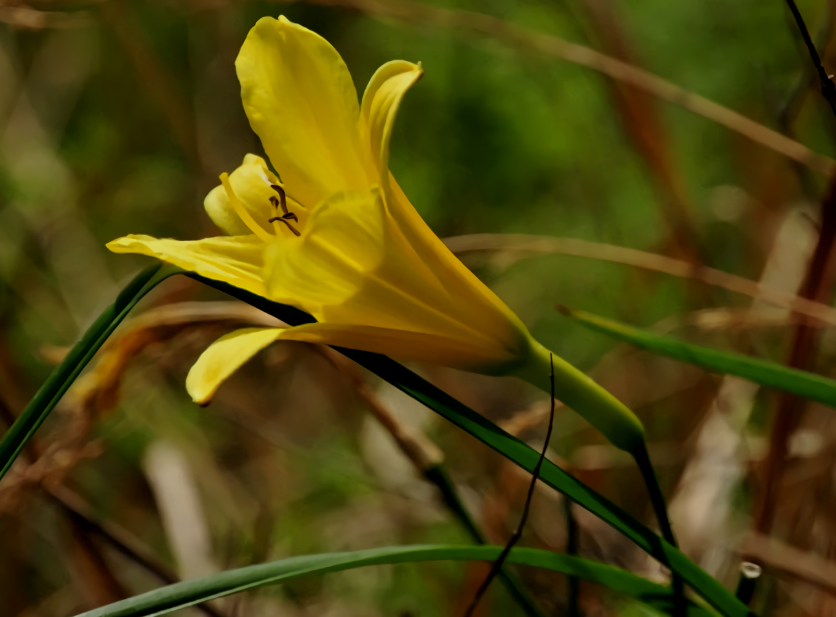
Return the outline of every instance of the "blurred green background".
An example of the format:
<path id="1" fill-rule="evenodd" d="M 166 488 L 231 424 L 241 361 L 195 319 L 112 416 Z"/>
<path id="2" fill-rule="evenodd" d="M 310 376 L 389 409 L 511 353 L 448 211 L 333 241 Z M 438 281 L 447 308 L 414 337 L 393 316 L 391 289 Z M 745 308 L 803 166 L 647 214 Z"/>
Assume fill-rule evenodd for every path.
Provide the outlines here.
<path id="1" fill-rule="evenodd" d="M 393 140 L 390 167 L 416 208 L 440 237 L 468 236 L 451 240 L 453 250 L 517 312 L 540 341 L 593 375 L 634 408 L 647 426 L 654 459 L 686 552 L 730 586 L 734 583 L 750 525 L 774 394 L 624 348 L 573 323 L 553 309 L 557 303 L 668 332 L 695 342 L 785 362 L 794 325 L 786 310 L 696 279 L 710 267 L 797 294 L 817 235 L 828 161 L 755 142 L 778 132 L 825 156 L 834 156 L 834 119 L 817 90 L 808 58 L 783 1 L 540 0 L 410 3 L 369 0 L 246 2 L 219 0 L 0 1 L 0 4 L 0 405 L 4 427 L 20 410 L 65 351 L 148 258 L 110 255 L 104 243 L 129 232 L 191 240 L 219 233 L 201 207 L 205 194 L 248 153 L 264 154 L 243 113 L 233 61 L 249 29 L 261 16 L 282 14 L 322 35 L 343 55 L 360 93 L 376 68 L 391 58 L 422 62 L 426 74 L 404 99 Z M 172 572 L 184 578 L 291 555 L 423 542 L 469 542 L 468 537 L 372 416 L 350 379 L 305 344 L 283 343 L 263 353 L 230 381 L 207 410 L 191 404 L 182 384 L 192 362 L 214 337 L 256 318 L 194 282 L 169 281 L 142 304 L 148 319 L 127 325 L 101 362 L 77 385 L 38 435 L 36 445 L 0 485 L 0 615 L 36 617 L 69 615 L 149 589 L 160 582 L 72 513 L 67 500 L 80 499 L 91 515 L 129 535 Z M 483 563 L 368 568 L 231 597 L 212 609 L 229 616 L 460 615 L 486 571 Z M 371 380 L 384 407 L 438 444 L 469 508 L 494 542 L 506 541 L 518 519 L 528 477 L 425 409 Z M 811 404 L 790 444 L 791 464 L 780 485 L 774 535 L 810 555 L 826 559 L 836 550 L 832 494 L 834 428 L 827 410 Z M 560 409 L 551 454 L 577 476 L 638 517 L 653 520 L 638 473 L 575 415 Z M 413 367 L 447 391 L 537 446 L 545 429 L 542 399 L 512 379 L 488 379 L 430 367 Z M 833 593 L 772 566 L 756 600 L 764 614 L 825 614 L 835 608 Z M 659 578 L 661 573 L 628 543 L 586 513 L 577 512 L 582 554 Z M 524 544 L 565 551 L 565 512 L 558 494 L 538 490 Z M 829 68 L 836 66 L 833 1 L 804 0 L 800 8 Z M 560 576 L 520 570 L 532 596 L 553 615 L 566 610 L 567 585 Z M 760 127 L 733 116 L 721 127 L 704 101 L 662 101 L 653 75 L 746 116 Z M 580 604 L 584 615 L 636 612 L 621 599 L 584 585 Z M 814 369 L 829 375 L 836 359 L 836 338 L 824 330 Z M 603 52 L 622 79 L 613 79 L 575 61 L 591 51 Z M 481 615 L 521 614 L 497 584 Z M 638 268 L 618 246 L 643 251 L 646 267 Z M 541 245 L 535 236 L 578 239 L 588 243 Z M 691 276 L 669 276 L 672 259 Z M 632 66 L 647 72 L 627 83 Z"/>

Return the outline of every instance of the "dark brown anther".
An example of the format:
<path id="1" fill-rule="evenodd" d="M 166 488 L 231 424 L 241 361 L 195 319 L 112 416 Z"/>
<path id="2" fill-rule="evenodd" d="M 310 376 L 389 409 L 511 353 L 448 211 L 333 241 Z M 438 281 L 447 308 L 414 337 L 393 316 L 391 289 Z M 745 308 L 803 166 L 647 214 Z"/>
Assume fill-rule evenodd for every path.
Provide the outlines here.
<path id="1" fill-rule="evenodd" d="M 272 224 L 275 220 L 285 224 L 290 231 L 292 231 L 295 236 L 300 236 L 299 230 L 289 223 L 293 221 L 299 222 L 299 217 L 292 212 L 288 212 L 287 207 L 287 196 L 284 191 L 284 189 L 277 184 L 271 184 L 270 187 L 280 195 L 277 200 L 275 196 L 270 197 L 270 202 L 274 208 L 278 208 L 281 200 L 282 212 L 282 216 L 275 216 L 267 222 Z"/>
<path id="2" fill-rule="evenodd" d="M 281 202 L 281 207 L 284 214 L 287 214 L 288 212 L 286 201 L 286 194 L 283 188 L 279 185 L 271 184 L 271 188 L 275 190 L 279 195 Z M 274 201 L 271 199 L 271 203 Z"/>
<path id="3" fill-rule="evenodd" d="M 299 237 L 301 234 L 289 221 L 284 218 L 287 217 L 293 217 L 293 220 L 296 220 L 296 216 L 290 212 L 289 214 L 282 217 L 274 217 L 268 220 L 268 222 L 272 223 L 276 221 L 284 223 L 290 230 L 295 236 Z"/>
<path id="4" fill-rule="evenodd" d="M 282 216 L 273 217 L 267 222 L 271 223 L 278 221 L 284 223 L 297 237 L 301 235 L 299 231 L 293 227 L 289 221 L 294 221 L 298 223 L 298 218 L 296 214 L 288 211 L 286 200 L 286 194 L 283 188 L 279 185 L 271 184 L 271 188 L 275 190 L 278 193 L 279 197 L 271 196 L 269 200 L 272 205 L 277 208 L 281 205 L 282 212 L 283 212 Z"/>

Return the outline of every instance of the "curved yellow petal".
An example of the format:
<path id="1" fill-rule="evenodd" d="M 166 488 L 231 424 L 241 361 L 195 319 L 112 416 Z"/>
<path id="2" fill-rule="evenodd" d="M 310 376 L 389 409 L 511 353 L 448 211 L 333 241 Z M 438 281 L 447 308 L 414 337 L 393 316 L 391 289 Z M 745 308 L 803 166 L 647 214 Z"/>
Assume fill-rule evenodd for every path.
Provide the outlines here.
<path id="1" fill-rule="evenodd" d="M 325 307 L 343 304 L 361 288 L 367 275 L 376 268 L 383 256 L 381 248 L 382 232 L 380 220 L 375 215 L 375 199 L 371 194 L 339 193 L 313 211 L 305 234 L 298 241 L 273 243 L 266 248 L 264 277 L 269 297 L 275 301 L 292 304 L 305 310 L 321 320 Z"/>
<path id="2" fill-rule="evenodd" d="M 276 209 L 271 203 L 271 197 L 279 197 L 278 193 L 270 185 L 281 185 L 276 177 L 268 167 L 263 158 L 247 153 L 242 164 L 230 174 L 228 178 L 232 189 L 250 217 L 268 234 L 273 235 L 274 228 L 268 221 L 277 214 Z M 230 202 L 228 195 L 222 184 L 209 192 L 204 201 L 205 210 L 216 225 L 229 235 L 246 235 L 253 233 L 244 222 Z M 307 216 L 307 209 L 288 197 L 286 200 L 289 210 L 297 214 L 302 227 Z"/>
<path id="3" fill-rule="evenodd" d="M 383 354 L 399 359 L 416 361 L 476 372 L 492 372 L 499 364 L 514 365 L 520 360 L 515 356 L 497 358 L 495 348 L 479 346 L 471 340 L 463 340 L 424 333 L 365 325 L 320 323 L 312 323 L 281 330 L 276 340 L 292 340 L 316 344 L 330 345 Z"/>
<path id="4" fill-rule="evenodd" d="M 459 347 L 478 351 L 478 365 L 483 366 L 488 356 L 494 357 L 494 365 L 502 365 L 525 348 L 527 333 L 507 321 L 498 324 L 481 316 L 480 312 L 493 310 L 484 301 L 470 302 L 467 289 L 449 289 L 440 284 L 439 276 L 428 268 L 408 243 L 383 204 L 379 191 L 367 194 L 343 193 L 319 206 L 311 215 L 306 233 L 298 242 L 273 242 L 265 252 L 265 282 L 270 299 L 296 306 L 310 313 L 323 325 L 344 324 L 410 333 L 423 340 L 456 341 Z M 462 351 L 456 354 L 455 366 L 462 365 Z M 450 365 L 440 360 L 443 354 L 435 356 L 435 362 Z M 486 323 L 495 329 L 483 328 Z"/>
<path id="5" fill-rule="evenodd" d="M 433 299 L 438 290 L 432 287 L 433 275 L 415 260 L 406 245 L 393 247 L 399 236 L 397 229 L 392 228 L 379 192 L 369 193 L 340 192 L 318 207 L 310 216 L 306 233 L 295 242 L 276 242 L 268 246 L 265 252 L 265 281 L 270 299 L 300 307 L 324 322 L 363 323 L 369 320 L 386 327 L 404 328 L 405 324 L 423 320 L 426 328 L 432 327 L 432 319 L 447 321 L 443 315 L 431 315 L 431 309 L 422 308 L 424 299 Z"/>
<path id="6" fill-rule="evenodd" d="M 471 319 L 475 328 L 490 333 L 507 345 L 518 345 L 520 331 L 528 337 L 527 329 L 517 315 L 457 258 L 429 227 L 411 204 L 391 174 L 389 188 L 386 195 L 388 209 L 405 238 L 420 260 L 430 270 L 436 274 L 442 287 L 458 299 L 458 305 L 462 307 L 480 307 L 479 311 L 474 311 Z"/>
<path id="7" fill-rule="evenodd" d="M 196 404 L 208 405 L 219 388 L 227 379 L 260 351 L 279 340 L 291 340 L 315 344 L 332 345 L 383 354 L 403 359 L 447 366 L 460 369 L 480 372 L 485 367 L 495 367 L 497 359 L 492 349 L 484 349 L 464 341 L 406 331 L 402 331 L 370 326 L 313 323 L 291 328 L 248 328 L 235 331 L 218 339 L 207 348 L 190 370 L 186 380 L 186 389 Z M 507 360 L 511 364 L 517 359 L 510 356 Z"/>
<path id="8" fill-rule="evenodd" d="M 348 70 L 338 52 L 324 39 L 310 30 L 290 22 L 282 16 L 278 20 L 262 17 L 250 31 L 236 60 L 236 70 L 241 84 L 243 104 L 251 126 L 260 138 L 267 154 L 293 198 L 311 209 L 331 195 L 342 190 L 369 190 L 371 163 L 367 150 L 362 149 L 358 124 L 359 111 L 356 90 Z"/>
<path id="9" fill-rule="evenodd" d="M 279 338 L 284 330 L 276 328 L 248 328 L 235 331 L 218 339 L 207 348 L 190 370 L 186 380 L 187 391 L 195 402 L 201 405 L 208 405 L 221 384 L 256 354 Z"/>
<path id="10" fill-rule="evenodd" d="M 267 295 L 263 280 L 263 261 L 265 244 L 254 235 L 210 238 L 194 241 L 179 241 L 171 239 L 159 239 L 143 235 L 130 235 L 107 243 L 107 248 L 115 253 L 136 253 L 155 257 L 189 271 L 193 271 L 212 279 L 222 281 L 262 296 Z"/>
<path id="11" fill-rule="evenodd" d="M 401 101 L 406 91 L 424 74 L 421 65 L 399 60 L 386 63 L 377 70 L 371 79 L 363 96 L 361 114 L 365 136 L 370 146 L 372 157 L 384 182 L 388 181 L 389 145 L 396 115 Z"/>

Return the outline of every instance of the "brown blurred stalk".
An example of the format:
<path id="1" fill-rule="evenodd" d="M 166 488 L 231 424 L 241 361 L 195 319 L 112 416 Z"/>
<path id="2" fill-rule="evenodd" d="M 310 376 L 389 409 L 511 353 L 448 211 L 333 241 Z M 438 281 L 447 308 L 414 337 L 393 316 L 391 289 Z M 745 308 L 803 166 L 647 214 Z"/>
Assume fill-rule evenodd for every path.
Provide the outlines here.
<path id="1" fill-rule="evenodd" d="M 759 144 L 828 176 L 836 172 L 836 161 L 811 150 L 802 144 L 747 117 L 701 96 L 688 91 L 656 75 L 615 58 L 580 45 L 483 14 L 469 11 L 444 9 L 406 0 L 301 0 L 311 4 L 348 7 L 378 17 L 397 20 L 412 25 L 429 25 L 439 27 L 455 28 L 496 39 L 512 46 L 554 57 L 589 68 L 702 116 Z M 273 0 L 282 3 L 294 2 L 300 0 Z"/>
<path id="2" fill-rule="evenodd" d="M 74 491 L 62 485 L 49 486 L 41 483 L 40 487 L 51 502 L 58 506 L 70 522 L 71 542 L 71 554 L 79 579 L 84 579 L 90 601 L 98 605 L 110 603 L 127 597 L 125 590 L 106 563 L 97 546 L 89 540 L 91 535 L 98 536 L 125 557 L 140 566 L 166 584 L 178 583 L 180 579 L 155 556 L 153 552 L 131 533 L 117 524 L 98 517 L 90 504 Z M 44 450 L 34 438 L 29 440 L 25 452 L 18 459 L 18 466 L 28 458 L 38 461 Z M 0 420 L 9 427 L 14 423 L 15 415 L 8 407 L 4 399 L 0 396 Z M 200 603 L 195 606 L 209 617 L 226 617 L 223 613 L 205 603 Z"/>
<path id="3" fill-rule="evenodd" d="M 438 489 L 445 505 L 477 544 L 487 544 L 487 538 L 468 512 L 444 466 L 444 456 L 440 449 L 419 430 L 399 422 L 381 402 L 353 362 L 338 352 L 329 347 L 317 346 L 318 350 L 333 366 L 347 377 L 358 395 L 364 402 L 373 415 L 390 434 L 403 454 L 411 461 L 417 472 Z M 497 573 L 510 594 L 529 616 L 542 616 L 541 612 L 524 590 L 522 583 L 503 567 L 500 560 Z"/>
<path id="4" fill-rule="evenodd" d="M 579 239 L 521 234 L 474 234 L 444 238 L 445 244 L 456 254 L 480 251 L 506 252 L 518 259 L 536 255 L 558 254 L 602 260 L 685 278 L 692 278 L 701 282 L 755 298 L 782 308 L 788 308 L 801 315 L 832 325 L 836 325 L 836 310 L 826 304 L 771 287 L 739 276 L 704 266 L 697 268 L 685 261 L 631 248 Z"/>
<path id="5" fill-rule="evenodd" d="M 770 434 L 770 451 L 766 462 L 756 518 L 755 529 L 761 533 L 768 534 L 774 521 L 778 485 L 788 449 L 789 439 L 799 425 L 807 400 L 783 393 L 778 396 L 777 409 Z M 818 240 L 800 296 L 816 302 L 828 303 L 836 280 L 836 178 L 830 184 L 821 205 L 821 220 Z M 820 330 L 805 320 L 800 320 L 794 331 L 791 351 L 788 363 L 793 368 L 808 370 L 814 363 L 817 344 L 820 337 Z M 836 88 L 824 68 L 801 15 L 793 0 L 786 0 L 793 15 L 806 45 L 813 65 L 819 77 L 822 94 L 836 117 Z"/>
<path id="6" fill-rule="evenodd" d="M 672 250 L 685 260 L 695 265 L 705 262 L 694 228 L 688 196 L 674 162 L 674 155 L 670 148 L 655 99 L 646 91 L 622 80 L 613 79 L 608 82 L 614 103 L 624 129 L 636 151 L 644 161 L 659 196 L 661 214 L 668 227 L 672 242 Z M 619 20 L 617 8 L 611 0 L 584 0 L 583 5 L 602 47 L 608 55 L 632 66 L 639 67 L 626 33 Z"/>

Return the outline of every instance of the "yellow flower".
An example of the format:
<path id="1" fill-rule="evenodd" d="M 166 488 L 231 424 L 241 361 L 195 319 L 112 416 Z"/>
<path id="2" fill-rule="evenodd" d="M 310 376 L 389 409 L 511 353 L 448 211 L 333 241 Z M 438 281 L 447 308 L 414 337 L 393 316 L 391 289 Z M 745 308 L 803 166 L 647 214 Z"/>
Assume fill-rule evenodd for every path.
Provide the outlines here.
<path id="1" fill-rule="evenodd" d="M 205 207 L 212 220 L 231 236 L 188 242 L 129 235 L 107 245 L 112 251 L 144 253 L 309 312 L 318 322 L 290 328 L 245 329 L 224 336 L 207 349 L 188 375 L 187 388 L 196 402 L 207 403 L 224 380 L 261 349 L 280 339 L 341 346 L 492 375 L 518 374 L 549 391 L 549 352 L 533 339 L 517 316 L 454 256 L 419 216 L 388 170 L 389 144 L 397 111 L 405 92 L 423 75 L 421 65 L 399 60 L 384 64 L 371 78 L 360 105 L 350 74 L 338 52 L 318 35 L 282 17 L 261 19 L 249 33 L 236 61 L 245 111 L 280 179 L 272 173 L 263 159 L 252 155 L 205 198 Z M 619 402 L 570 365 L 555 357 L 557 394 L 623 448 L 642 436 L 641 423 Z"/>

